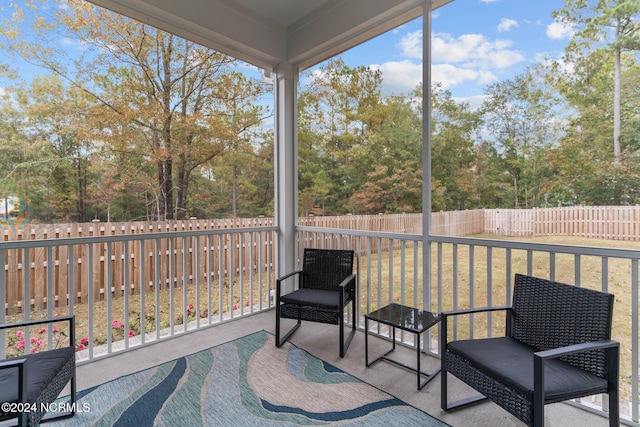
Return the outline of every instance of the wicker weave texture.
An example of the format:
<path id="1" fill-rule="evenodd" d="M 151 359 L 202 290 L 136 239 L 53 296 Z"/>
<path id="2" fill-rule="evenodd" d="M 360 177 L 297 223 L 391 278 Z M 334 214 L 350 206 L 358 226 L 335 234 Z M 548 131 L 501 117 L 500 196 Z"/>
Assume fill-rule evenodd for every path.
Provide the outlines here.
<path id="1" fill-rule="evenodd" d="M 331 311 L 321 309 L 288 305 L 282 305 L 280 313 L 282 318 L 297 319 L 299 315 L 301 320 L 338 325 L 339 323 L 341 311 L 339 312 L 333 310 Z"/>
<path id="2" fill-rule="evenodd" d="M 539 351 L 548 350 L 576 344 L 610 340 L 611 334 L 614 295 L 577 287 L 548 280 L 524 275 L 516 274 L 513 295 L 513 303 L 507 317 L 507 329 L 509 336 L 526 344 Z M 443 355 L 443 370 L 452 374 L 528 425 L 532 425 L 544 422 L 539 419 L 535 421 L 534 407 L 530 397 L 521 394 L 495 379 L 480 367 L 475 365 L 462 356 L 449 351 L 445 340 Z M 571 355 L 560 359 L 609 381 L 608 362 L 605 350 L 595 350 Z M 616 410 L 610 421 L 613 425 L 617 425 L 617 390 L 612 397 Z M 587 391 L 574 390 L 571 397 L 576 398 L 592 394 Z M 561 401 L 545 397 L 544 404 Z M 603 393 L 609 392 L 604 388 Z"/>
<path id="3" fill-rule="evenodd" d="M 350 250 L 332 250 L 309 248 L 305 248 L 300 286 L 302 288 L 341 292 L 340 285 L 353 271 L 354 252 Z M 343 307 L 338 307 L 334 310 L 293 304 L 282 304 L 280 308 L 280 317 L 285 318 L 290 318 L 323 323 L 339 325 L 341 316 L 343 316 Z M 352 289 L 347 288 L 344 304 L 351 300 L 353 294 Z"/>
<path id="4" fill-rule="evenodd" d="M 72 378 L 74 378 L 76 373 L 75 352 L 71 352 L 64 366 L 56 375 L 53 379 L 45 388 L 35 401 L 36 405 L 35 406 L 39 409 L 45 408 L 47 404 L 54 402 Z M 29 425 L 37 425 L 45 414 L 47 412 L 39 411 L 31 411 L 29 414 Z"/>
<path id="5" fill-rule="evenodd" d="M 300 287 L 333 291 L 339 291 L 339 285 L 344 279 L 353 273 L 353 266 L 354 252 L 350 250 L 329 250 L 310 248 L 305 248 L 304 252 L 303 267 L 303 273 Z"/>
<path id="6" fill-rule="evenodd" d="M 357 283 L 356 276 L 353 272 L 354 250 L 305 248 L 301 270 L 290 273 L 276 280 L 276 346 L 280 347 L 298 328 L 303 320 L 308 321 L 338 325 L 340 341 L 340 358 L 344 356 L 356 332 L 356 311 L 355 300 L 357 293 Z M 282 297 L 282 281 L 299 276 L 298 289 Z M 351 330 L 346 338 L 344 332 L 344 308 L 351 303 Z M 281 318 L 297 319 L 297 323 L 282 336 L 280 329 Z"/>
<path id="7" fill-rule="evenodd" d="M 533 277 L 517 274 L 515 280 L 513 302 L 512 337 L 539 350 L 546 350 L 576 344 L 610 339 L 614 299 L 613 295 Z M 563 358 L 562 360 L 603 378 L 607 376 L 604 350 L 581 353 Z"/>
<path id="8" fill-rule="evenodd" d="M 501 383 L 496 381 L 492 378 L 468 363 L 465 359 L 452 353 L 447 353 L 445 361 L 446 370 L 473 388 L 479 391 L 488 398 L 528 425 L 532 425 L 533 415 L 533 409 L 530 401 L 520 394 Z"/>

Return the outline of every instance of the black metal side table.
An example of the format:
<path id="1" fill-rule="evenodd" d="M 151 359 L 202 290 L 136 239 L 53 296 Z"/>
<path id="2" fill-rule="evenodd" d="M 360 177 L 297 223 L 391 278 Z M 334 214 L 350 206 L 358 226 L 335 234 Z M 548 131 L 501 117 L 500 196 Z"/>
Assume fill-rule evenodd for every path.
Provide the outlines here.
<path id="1" fill-rule="evenodd" d="M 386 306 L 365 315 L 365 358 L 366 368 L 381 360 L 384 360 L 417 373 L 417 389 L 420 390 L 440 372 L 440 368 L 430 374 L 421 371 L 421 356 L 420 335 L 440 322 L 440 316 L 429 311 L 425 311 L 395 303 Z M 368 345 L 369 325 L 369 319 L 392 327 L 392 348 L 369 363 Z M 406 331 L 414 333 L 416 341 L 417 363 L 416 367 L 409 366 L 386 356 L 396 349 L 396 328 Z M 423 382 L 422 377 L 427 377 Z"/>

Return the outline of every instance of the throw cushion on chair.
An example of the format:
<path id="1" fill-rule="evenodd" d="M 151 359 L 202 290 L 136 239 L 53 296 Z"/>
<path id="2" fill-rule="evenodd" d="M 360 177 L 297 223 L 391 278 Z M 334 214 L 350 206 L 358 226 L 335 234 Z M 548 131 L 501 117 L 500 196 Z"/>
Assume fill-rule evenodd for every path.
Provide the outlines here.
<path id="1" fill-rule="evenodd" d="M 29 369 L 29 373 L 27 377 L 27 402 L 34 402 L 52 380 L 65 365 L 70 358 L 75 356 L 75 349 L 72 347 L 61 348 L 4 360 L 4 362 L 26 358 Z M 18 402 L 18 367 L 0 370 L 0 402 Z M 0 418 L 6 414 L 0 412 Z"/>
<path id="2" fill-rule="evenodd" d="M 309 289 L 303 288 L 282 296 L 280 300 L 287 304 L 300 304 L 309 307 L 332 309 L 337 309 L 340 307 L 339 292 L 315 289 Z"/>
<path id="3" fill-rule="evenodd" d="M 532 399 L 534 386 L 533 381 L 534 361 L 532 348 L 510 337 L 452 341 L 447 345 L 450 352 L 466 359 L 473 365 L 519 393 Z M 574 396 L 576 390 L 593 390 L 593 393 L 588 392 L 584 395 L 598 393 L 607 386 L 607 381 L 562 361 L 558 359 L 551 359 L 544 362 L 544 387 L 545 399 L 561 401 Z"/>

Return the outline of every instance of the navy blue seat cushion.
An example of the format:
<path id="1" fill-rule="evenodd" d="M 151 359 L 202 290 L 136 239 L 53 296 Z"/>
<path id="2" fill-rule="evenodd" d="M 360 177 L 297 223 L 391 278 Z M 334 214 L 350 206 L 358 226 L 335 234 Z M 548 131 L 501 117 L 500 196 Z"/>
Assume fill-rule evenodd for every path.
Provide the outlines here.
<path id="1" fill-rule="evenodd" d="M 339 299 L 340 295 L 339 291 L 333 291 L 314 289 L 310 289 L 302 288 L 282 296 L 280 300 L 286 304 L 295 304 L 310 307 L 337 310 L 341 308 Z M 345 302 L 349 299 L 347 298 Z"/>
<path id="2" fill-rule="evenodd" d="M 23 357 L 12 358 L 15 359 L 26 358 L 27 382 L 27 401 L 33 403 L 55 376 L 64 366 L 71 357 L 75 357 L 75 348 L 67 346 L 62 348 L 27 355 Z M 0 402 L 18 402 L 18 368 L 0 369 Z M 2 362 L 10 361 L 13 359 L 7 359 Z"/>
<path id="3" fill-rule="evenodd" d="M 464 358 L 473 366 L 515 391 L 531 400 L 533 396 L 534 380 L 534 365 L 533 348 L 511 337 L 493 338 L 455 341 L 448 343 L 447 347 L 450 352 Z M 578 392 L 585 396 L 607 391 L 607 381 L 581 369 L 556 359 L 550 359 L 544 361 L 544 385 L 545 401 L 559 401 L 575 397 Z"/>

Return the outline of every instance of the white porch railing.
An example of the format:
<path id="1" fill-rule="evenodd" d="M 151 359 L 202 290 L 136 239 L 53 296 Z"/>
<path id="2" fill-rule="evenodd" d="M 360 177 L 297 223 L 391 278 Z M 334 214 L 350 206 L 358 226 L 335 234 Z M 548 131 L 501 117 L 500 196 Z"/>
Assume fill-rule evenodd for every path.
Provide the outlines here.
<path id="1" fill-rule="evenodd" d="M 75 315 L 79 362 L 84 362 L 122 350 L 142 345 L 271 308 L 273 304 L 270 291 L 275 287 L 273 276 L 273 250 L 275 226 L 218 230 L 177 231 L 142 234 L 0 242 L 0 260 L 4 261 L 4 274 L 0 274 L 0 324 L 63 315 Z M 22 304 L 8 307 L 6 294 L 20 293 Z M 24 340 L 20 346 L 29 349 L 30 330 L 19 331 Z M 0 345 L 0 358 L 19 349 Z M 0 343 L 10 343 L 6 331 L 1 332 Z M 64 274 L 59 274 L 58 269 L 64 269 Z M 82 290 L 76 285 L 83 282 Z"/>
<path id="2" fill-rule="evenodd" d="M 468 307 L 510 305 L 513 279 L 516 272 L 533 275 L 615 294 L 613 338 L 621 342 L 621 371 L 620 386 L 622 423 L 639 426 L 638 365 L 639 361 L 638 324 L 638 265 L 640 250 L 572 246 L 457 237 L 430 236 L 431 288 L 424 289 L 425 280 L 422 276 L 423 254 L 423 236 L 321 228 L 298 227 L 299 250 L 306 246 L 349 249 L 354 249 L 359 256 L 357 269 L 359 289 L 358 314 L 362 326 L 362 315 L 392 301 L 437 312 Z M 453 324 L 452 333 L 455 337 L 476 337 L 497 335 L 503 331 L 504 319 L 491 314 L 461 320 Z M 572 402 L 587 410 L 603 414 L 607 407 L 604 395 Z M 425 351 L 437 356 L 437 340 L 432 337 Z M 412 333 L 398 338 L 407 345 L 413 345 Z"/>
<path id="3" fill-rule="evenodd" d="M 273 266 L 275 226 L 217 230 L 205 230 L 44 240 L 0 242 L 0 260 L 5 260 L 5 274 L 0 274 L 0 308 L 6 305 L 5 291 L 15 277 L 12 265 L 19 266 L 23 300 L 29 302 L 35 299 L 30 286 L 37 281 L 38 299 L 44 296 L 44 306 L 28 303 L 0 311 L 0 323 L 65 314 L 76 314 L 78 339 L 86 330 L 87 346 L 79 352 L 80 363 L 217 324 L 272 308 L 271 292 L 275 283 Z M 638 376 L 639 351 L 638 270 L 640 251 L 619 249 L 557 245 L 456 237 L 430 236 L 430 287 L 425 290 L 423 272 L 423 235 L 305 227 L 297 227 L 299 257 L 304 247 L 344 248 L 356 250 L 359 292 L 357 304 L 359 327 L 363 327 L 362 315 L 392 301 L 438 312 L 457 308 L 504 305 L 510 303 L 512 281 L 515 273 L 525 273 L 613 293 L 616 297 L 613 338 L 621 342 L 621 410 L 626 424 L 640 426 Z M 495 315 L 458 320 L 450 330 L 458 337 L 487 336 L 500 333 L 504 320 Z M 68 269 L 64 284 L 58 282 L 55 268 L 64 268 L 56 261 L 63 250 L 72 261 L 83 251 L 84 264 Z M 584 408 L 600 414 L 607 404 L 597 397 L 574 402 Z M 80 298 L 74 286 L 80 275 L 88 282 L 88 291 L 100 298 Z M 424 350 L 437 357 L 437 330 L 433 330 Z M 413 334 L 402 334 L 398 338 L 407 345 L 413 345 Z M 65 288 L 66 299 L 77 304 L 67 304 L 56 291 Z M 125 283 L 124 291 L 117 293 L 113 283 Z M 5 356 L 6 348 L 0 344 L 0 358 Z M 114 319 L 123 324 L 121 328 L 114 328 Z M 34 273 L 41 266 L 47 267 L 43 273 Z M 11 265 L 10 258 L 21 261 Z M 3 333 L 0 343 L 8 341 Z M 97 275 L 96 268 L 106 269 Z"/>

